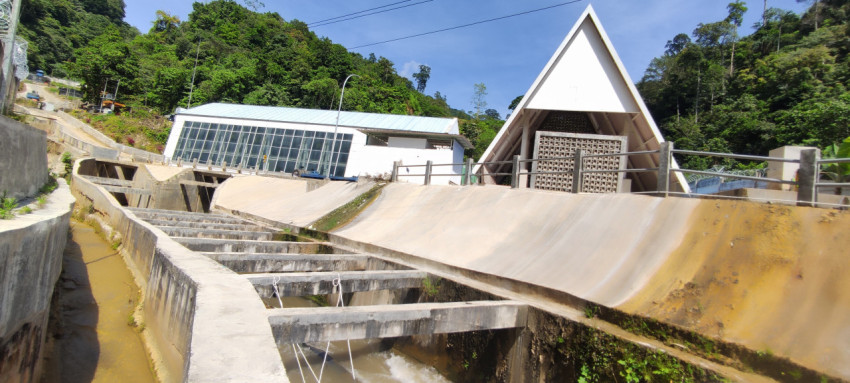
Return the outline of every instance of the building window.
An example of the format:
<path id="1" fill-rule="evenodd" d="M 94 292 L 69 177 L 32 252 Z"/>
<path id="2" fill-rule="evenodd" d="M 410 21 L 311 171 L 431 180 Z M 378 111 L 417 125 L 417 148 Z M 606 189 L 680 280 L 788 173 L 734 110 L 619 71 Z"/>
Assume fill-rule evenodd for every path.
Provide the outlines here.
<path id="1" fill-rule="evenodd" d="M 453 150 L 453 140 L 449 139 L 427 139 L 426 144 L 426 149 L 449 150 Z"/>
<path id="2" fill-rule="evenodd" d="M 186 121 L 177 143 L 174 158 L 182 158 L 185 162 L 197 159 L 199 163 L 209 162 L 215 164 L 226 162 L 230 166 L 239 166 L 253 168 L 258 165 L 262 170 L 282 172 L 292 172 L 297 169 L 339 176 L 344 176 L 353 136 L 349 134 L 337 133 L 335 146 L 332 133 L 293 129 L 272 128 L 237 125 L 203 123 L 195 121 Z"/>

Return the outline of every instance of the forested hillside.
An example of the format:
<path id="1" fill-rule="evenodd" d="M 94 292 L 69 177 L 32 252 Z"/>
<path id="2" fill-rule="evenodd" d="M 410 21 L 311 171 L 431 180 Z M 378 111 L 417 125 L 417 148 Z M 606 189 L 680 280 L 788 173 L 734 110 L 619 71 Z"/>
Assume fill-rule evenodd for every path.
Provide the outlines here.
<path id="1" fill-rule="evenodd" d="M 192 106 L 212 101 L 325 109 L 337 106 L 341 84 L 348 74 L 360 75 L 348 83 L 343 110 L 460 118 L 461 130 L 477 147 L 466 154 L 478 159 L 503 123 L 496 110 L 486 109 L 486 85 L 475 83 L 476 95 L 471 111 L 464 112 L 468 100 L 455 100 L 461 108 L 453 110 L 438 90 L 427 88 L 431 69 L 424 66 L 410 79 L 399 76 L 390 60 L 372 55 L 365 57 L 317 35 L 299 20 L 284 20 L 276 13 L 253 12 L 233 0 L 218 0 L 194 4 L 187 21 L 160 11 L 150 30 L 141 32 L 123 22 L 124 0 L 23 0 L 21 35 L 30 42 L 29 65 L 59 75 L 67 74 L 82 80 L 86 98 L 94 102 L 104 88 L 119 88 L 119 99 L 133 105 L 146 106 L 166 115 L 191 101 Z M 803 16 L 769 7 L 751 35 L 741 38 L 752 27 L 741 25 L 748 5 L 742 1 L 730 3 L 726 19 L 697 25 L 693 32 L 676 35 L 667 43 L 665 55 L 654 59 L 637 86 L 664 134 L 680 148 L 724 152 L 762 154 L 781 145 L 804 144 L 824 148 L 850 136 L 850 92 L 846 85 L 850 79 L 850 0 L 810 0 L 810 8 Z M 703 168 L 714 165 L 704 159 L 684 158 L 685 166 Z M 762 1 L 755 6 L 761 12 Z"/>
<path id="2" fill-rule="evenodd" d="M 748 4 L 739 1 L 729 4 L 727 19 L 701 24 L 690 34 L 680 33 L 667 43 L 665 55 L 654 59 L 637 86 L 666 138 L 673 141 L 678 148 L 765 155 L 771 149 L 785 145 L 802 144 L 825 148 L 850 136 L 850 92 L 847 87 L 850 76 L 850 0 L 815 0 L 803 16 L 769 7 L 753 33 L 743 38 L 738 37 L 748 26 L 740 25 Z M 710 166 L 704 159 L 686 159 L 686 165 L 700 168 Z M 762 2 L 754 2 L 757 12 L 762 11 Z"/>
<path id="3" fill-rule="evenodd" d="M 464 131 L 480 149 L 467 152 L 473 156 L 484 150 L 489 141 L 479 144 L 477 137 L 494 136 L 501 124 L 497 113 L 474 113 L 478 118 L 450 107 L 439 91 L 425 95 L 431 69 L 423 66 L 414 76 L 416 83 L 397 74 L 393 63 L 386 58 L 348 52 L 344 47 L 309 30 L 306 24 L 297 20 L 285 21 L 279 14 L 254 12 L 232 0 L 216 0 L 205 3 L 195 2 L 187 21 L 159 11 L 150 30 L 140 33 L 122 22 L 124 7 L 123 0 L 24 0 L 32 9 L 22 16 L 23 36 L 30 41 L 30 66 L 68 74 L 82 80 L 85 97 L 94 103 L 105 86 L 110 91 L 117 86 L 122 99 L 153 108 L 164 114 L 171 113 L 176 107 L 214 102 L 223 102 L 325 109 L 336 108 L 343 80 L 350 74 L 360 75 L 348 82 L 343 109 L 356 111 L 461 118 Z"/>

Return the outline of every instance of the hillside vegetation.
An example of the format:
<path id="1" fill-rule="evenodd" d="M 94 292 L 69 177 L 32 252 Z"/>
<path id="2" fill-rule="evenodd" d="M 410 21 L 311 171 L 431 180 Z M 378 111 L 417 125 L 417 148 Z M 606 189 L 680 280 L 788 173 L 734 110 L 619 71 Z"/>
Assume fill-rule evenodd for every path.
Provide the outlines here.
<path id="1" fill-rule="evenodd" d="M 365 57 L 310 31 L 305 22 L 283 19 L 279 14 L 255 12 L 232 0 L 217 0 L 194 4 L 187 21 L 160 11 L 145 34 L 123 22 L 124 0 L 23 0 L 21 35 L 30 42 L 29 66 L 81 79 L 86 100 L 96 103 L 102 90 L 119 90 L 119 98 L 134 106 L 143 106 L 165 115 L 182 106 L 221 102 L 327 109 L 336 108 L 343 79 L 351 73 L 361 76 L 348 82 L 343 110 L 459 118 L 461 131 L 476 146 L 466 154 L 478 159 L 504 122 L 495 110 L 486 109 L 486 85 L 476 83 L 472 111 L 451 108 L 440 91 L 425 95 L 431 69 L 423 65 L 411 80 L 398 75 L 391 60 L 371 54 Z M 802 15 L 769 7 L 750 36 L 740 37 L 748 27 L 741 24 L 748 5 L 741 1 L 728 4 L 728 18 L 700 24 L 691 32 L 672 37 L 663 56 L 654 59 L 637 86 L 666 138 L 675 142 L 677 148 L 753 154 L 762 154 L 781 145 L 803 144 L 826 148 L 850 136 L 850 92 L 845 85 L 850 79 L 850 0 L 811 0 L 811 7 Z M 699 169 L 717 165 L 705 158 L 683 158 L 685 166 Z"/>
<path id="2" fill-rule="evenodd" d="M 786 145 L 807 145 L 826 148 L 850 136 L 850 91 L 846 88 L 850 77 L 850 22 L 850 0 L 814 0 L 810 8 L 802 15 L 769 7 L 751 35 L 740 38 L 743 15 L 747 10 L 746 2 L 735 2 L 728 5 L 729 16 L 723 20 L 699 24 L 690 35 L 682 33 L 668 41 L 665 54 L 654 59 L 637 85 L 663 134 L 679 148 L 697 150 L 764 155 L 771 149 Z M 712 165 L 705 159 L 687 158 L 684 165 L 701 169 Z M 753 3 L 761 11 L 762 2 Z"/>

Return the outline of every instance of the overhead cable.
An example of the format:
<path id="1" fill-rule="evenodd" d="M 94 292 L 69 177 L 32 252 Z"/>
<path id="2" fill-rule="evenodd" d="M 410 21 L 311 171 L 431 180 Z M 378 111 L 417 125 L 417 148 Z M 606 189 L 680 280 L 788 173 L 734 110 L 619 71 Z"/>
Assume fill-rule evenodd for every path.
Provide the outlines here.
<path id="1" fill-rule="evenodd" d="M 376 10 L 414 1 L 415 0 L 404 0 L 392 3 L 379 6 L 359 11 L 346 14 L 317 21 L 308 23 L 308 26 L 312 26 L 320 24 L 324 24 L 328 22 L 349 17 Z"/>
<path id="2" fill-rule="evenodd" d="M 528 14 L 576 3 L 583 0 L 573 0 L 566 2 L 557 4 L 541 8 L 503 16 L 475 22 L 457 26 L 436 30 L 412 35 L 391 39 L 373 43 L 361 45 L 349 48 L 350 49 L 356 49 L 371 46 L 392 42 L 428 35 L 477 25 L 500 20 L 509 18 Z"/>
<path id="3" fill-rule="evenodd" d="M 400 6 L 388 9 L 381 10 L 373 12 L 355 16 L 349 17 L 327 22 L 321 23 L 315 23 L 307 26 L 314 28 L 337 23 L 351 20 L 364 17 L 396 10 L 426 3 L 433 1 L 434 0 L 424 0 L 419 2 Z M 361 13 L 366 11 L 361 11 Z"/>

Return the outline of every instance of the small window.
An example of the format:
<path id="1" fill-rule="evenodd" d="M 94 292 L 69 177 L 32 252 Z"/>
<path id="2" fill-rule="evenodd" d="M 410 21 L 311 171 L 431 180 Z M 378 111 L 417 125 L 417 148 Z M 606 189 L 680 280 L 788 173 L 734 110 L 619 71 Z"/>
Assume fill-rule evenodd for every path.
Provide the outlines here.
<path id="1" fill-rule="evenodd" d="M 366 145 L 371 146 L 384 146 L 384 147 L 388 146 L 388 143 L 386 138 L 373 136 L 372 135 L 368 135 Z"/>
<path id="2" fill-rule="evenodd" d="M 446 150 L 452 150 L 453 144 L 451 139 L 444 139 L 446 140 L 438 139 L 427 139 L 426 147 L 427 149 Z"/>

